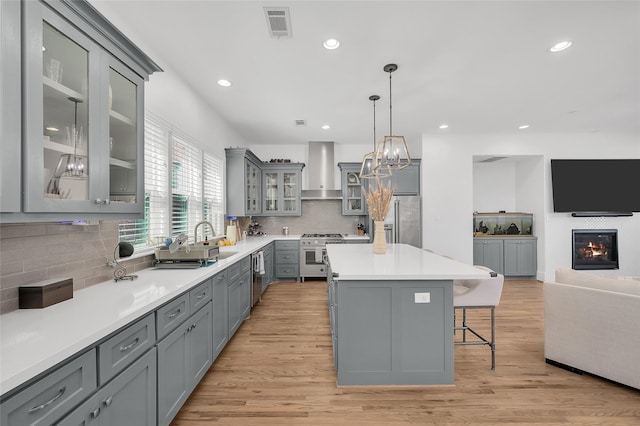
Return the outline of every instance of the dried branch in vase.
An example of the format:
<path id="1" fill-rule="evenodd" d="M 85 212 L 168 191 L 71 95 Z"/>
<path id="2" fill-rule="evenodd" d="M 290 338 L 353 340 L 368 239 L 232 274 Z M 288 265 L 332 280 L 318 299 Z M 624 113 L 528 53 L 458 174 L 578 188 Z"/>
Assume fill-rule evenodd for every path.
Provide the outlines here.
<path id="1" fill-rule="evenodd" d="M 376 188 L 371 187 L 366 195 L 366 199 L 371 217 L 374 221 L 383 221 L 388 211 L 392 197 L 391 182 L 384 186 L 380 182 L 379 178 L 376 178 Z"/>

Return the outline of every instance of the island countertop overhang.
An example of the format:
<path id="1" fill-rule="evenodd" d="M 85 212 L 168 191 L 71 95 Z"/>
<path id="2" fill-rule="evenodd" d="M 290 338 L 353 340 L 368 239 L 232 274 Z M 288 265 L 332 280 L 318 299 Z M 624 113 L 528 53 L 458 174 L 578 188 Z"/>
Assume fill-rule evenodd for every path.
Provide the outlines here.
<path id="1" fill-rule="evenodd" d="M 332 272 L 338 274 L 338 280 L 444 280 L 467 279 L 484 279 L 489 274 L 486 270 L 405 244 L 389 244 L 386 254 L 373 254 L 372 244 L 328 244 L 326 248 Z"/>

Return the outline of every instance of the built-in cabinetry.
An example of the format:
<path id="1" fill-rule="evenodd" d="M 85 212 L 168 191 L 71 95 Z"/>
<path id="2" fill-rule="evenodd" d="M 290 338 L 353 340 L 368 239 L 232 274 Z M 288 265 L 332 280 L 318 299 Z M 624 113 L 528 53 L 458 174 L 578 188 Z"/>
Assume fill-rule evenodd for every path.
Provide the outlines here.
<path id="1" fill-rule="evenodd" d="M 393 170 L 390 177 L 380 179 L 383 185 L 387 185 L 390 180 L 391 186 L 394 195 L 420 195 L 420 167 L 421 159 L 412 159 L 411 163 L 408 167 L 398 170 Z"/>
<path id="2" fill-rule="evenodd" d="M 299 280 L 299 241 L 295 240 L 277 240 L 275 243 L 275 277 L 278 279 L 292 279 Z"/>
<path id="3" fill-rule="evenodd" d="M 227 215 L 238 216 L 244 216 L 259 215 L 262 210 L 262 163 L 250 150 L 238 148 L 225 148 L 226 160 L 227 209 Z"/>
<path id="4" fill-rule="evenodd" d="M 7 39 L 10 47 L 6 55 L 15 55 L 16 44 L 22 46 L 21 61 L 2 65 L 3 87 L 10 78 L 15 87 L 22 87 L 21 97 L 9 90 L 11 110 L 19 110 L 22 101 L 22 136 L 10 127 L 6 131 L 12 136 L 7 141 L 7 149 L 15 149 L 15 144 L 21 144 L 24 155 L 20 164 L 15 158 L 10 170 L 3 170 L 3 180 L 8 174 L 15 187 L 20 187 L 15 178 L 22 176 L 23 198 L 3 204 L 2 213 L 23 211 L 30 214 L 6 216 L 6 220 L 35 220 L 51 218 L 96 217 L 132 217 L 143 214 L 144 201 L 142 160 L 144 135 L 143 102 L 144 81 L 152 72 L 161 70 L 86 2 L 30 1 L 20 2 L 22 17 L 22 39 Z M 20 115 L 2 108 L 3 125 L 10 116 L 20 122 Z M 2 6 L 2 15 L 13 13 L 15 1 Z M 21 73 L 15 74 L 16 63 L 22 64 Z M 5 40 L 3 23 L 3 56 Z M 3 151 L 5 147 L 5 137 L 3 128 Z"/>
<path id="5" fill-rule="evenodd" d="M 537 271 L 537 237 L 506 237 L 478 237 L 474 238 L 473 252 L 473 261 L 475 265 L 481 265 L 486 266 L 497 272 L 507 276 L 535 276 Z"/>
<path id="6" fill-rule="evenodd" d="M 361 183 L 359 175 L 361 167 L 361 163 L 338 163 L 341 173 L 342 210 L 343 215 L 366 215 L 366 201 L 362 183 Z"/>
<path id="7" fill-rule="evenodd" d="M 262 213 L 269 216 L 286 215 L 290 216 L 301 215 L 301 175 L 304 164 L 300 163 L 280 163 L 276 164 L 265 164 L 263 167 L 263 202 Z"/>
<path id="8" fill-rule="evenodd" d="M 227 343 L 229 338 L 228 331 L 228 293 L 227 270 L 225 270 L 212 277 L 212 295 L 213 299 L 212 303 L 213 315 L 213 359 L 217 357 Z"/>
<path id="9" fill-rule="evenodd" d="M 532 235 L 533 229 L 533 214 L 529 213 L 509 212 L 499 212 L 497 213 L 474 213 L 473 220 L 474 243 L 473 248 L 473 262 L 477 265 L 482 265 L 506 276 L 535 276 L 537 272 L 537 238 Z"/>
<path id="10" fill-rule="evenodd" d="M 0 1 L 0 94 L 0 147 L 2 151 L 0 158 L 0 212 L 21 212 L 21 188 L 19 183 L 21 172 L 21 120 L 22 104 L 20 83 L 21 77 L 20 32 L 21 28 L 20 11 L 21 1 L 15 0 L 11 1 Z"/>
<path id="11" fill-rule="evenodd" d="M 274 266 L 274 244 L 273 242 L 264 247 L 263 249 L 265 274 L 263 275 L 262 288 L 263 293 L 271 282 L 275 281 Z"/>
<path id="12" fill-rule="evenodd" d="M 250 256 L 231 266 L 227 269 L 228 289 L 228 335 L 230 339 L 240 326 L 243 320 L 248 317 L 251 306 L 251 258 Z"/>

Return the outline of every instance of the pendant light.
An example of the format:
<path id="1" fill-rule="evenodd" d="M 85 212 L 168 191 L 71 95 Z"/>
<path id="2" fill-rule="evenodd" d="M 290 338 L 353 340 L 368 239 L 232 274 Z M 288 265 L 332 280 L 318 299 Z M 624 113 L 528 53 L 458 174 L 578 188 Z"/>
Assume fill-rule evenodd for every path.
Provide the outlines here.
<path id="1" fill-rule="evenodd" d="M 368 98 L 373 102 L 373 151 L 366 154 L 363 158 L 359 178 L 364 179 L 386 177 L 391 176 L 391 173 L 388 167 L 379 168 L 378 166 L 380 159 L 376 154 L 376 127 L 375 102 L 381 98 L 377 95 L 372 95 Z"/>
<path id="2" fill-rule="evenodd" d="M 390 128 L 389 135 L 385 137 L 378 143 L 375 158 L 380 160 L 376 166 L 378 169 L 387 168 L 391 170 L 399 170 L 405 168 L 411 164 L 411 159 L 409 154 L 404 136 L 399 136 L 393 135 L 392 118 L 392 111 L 391 82 L 392 74 L 399 67 L 395 64 L 388 64 L 383 67 L 384 71 L 389 73 L 389 111 L 390 115 L 389 124 Z"/>

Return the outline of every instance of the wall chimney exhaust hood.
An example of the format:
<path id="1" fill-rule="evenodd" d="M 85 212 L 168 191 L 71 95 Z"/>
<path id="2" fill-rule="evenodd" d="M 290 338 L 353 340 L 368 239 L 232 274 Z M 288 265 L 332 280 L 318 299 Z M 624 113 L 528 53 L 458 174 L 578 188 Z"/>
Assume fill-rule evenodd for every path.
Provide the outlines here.
<path id="1" fill-rule="evenodd" d="M 334 142 L 308 142 L 308 157 L 307 168 L 309 175 L 308 182 L 308 188 L 303 190 L 301 196 L 302 200 L 328 200 L 341 199 L 342 195 L 340 190 L 335 190 L 334 181 L 335 166 L 334 155 Z"/>

